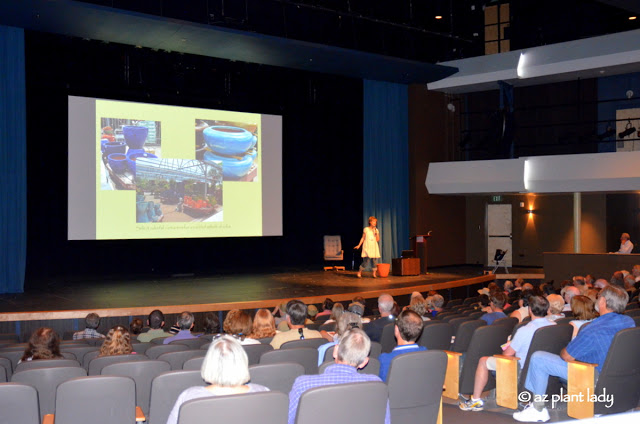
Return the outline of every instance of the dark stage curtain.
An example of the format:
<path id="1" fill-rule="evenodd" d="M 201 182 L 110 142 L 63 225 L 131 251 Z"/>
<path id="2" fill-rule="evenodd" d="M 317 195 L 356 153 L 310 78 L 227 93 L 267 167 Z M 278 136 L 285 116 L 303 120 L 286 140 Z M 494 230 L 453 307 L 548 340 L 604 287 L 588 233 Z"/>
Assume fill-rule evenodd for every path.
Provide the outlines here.
<path id="1" fill-rule="evenodd" d="M 364 80 L 364 148 L 363 227 L 367 225 L 367 218 L 372 215 L 377 217 L 381 236 L 381 248 L 382 262 L 390 263 L 392 258 L 399 257 L 401 251 L 409 245 L 409 230 L 408 121 L 408 86 L 401 84 Z"/>
<path id="2" fill-rule="evenodd" d="M 26 222 L 27 218 L 26 197 L 26 119 L 24 29 L 0 26 L 0 293 L 12 293 L 23 292 L 26 260 Z"/>

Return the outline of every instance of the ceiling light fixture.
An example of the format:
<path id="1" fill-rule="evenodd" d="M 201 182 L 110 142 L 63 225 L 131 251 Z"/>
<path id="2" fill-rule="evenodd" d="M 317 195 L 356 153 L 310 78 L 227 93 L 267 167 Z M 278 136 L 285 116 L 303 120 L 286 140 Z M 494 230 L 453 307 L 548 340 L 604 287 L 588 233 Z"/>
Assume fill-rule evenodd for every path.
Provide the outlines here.
<path id="1" fill-rule="evenodd" d="M 435 18 L 437 20 L 439 20 L 443 18 L 441 15 L 436 15 Z"/>
<path id="2" fill-rule="evenodd" d="M 629 16 L 629 18 L 627 19 L 632 20 L 636 20 L 637 18 L 637 16 Z"/>

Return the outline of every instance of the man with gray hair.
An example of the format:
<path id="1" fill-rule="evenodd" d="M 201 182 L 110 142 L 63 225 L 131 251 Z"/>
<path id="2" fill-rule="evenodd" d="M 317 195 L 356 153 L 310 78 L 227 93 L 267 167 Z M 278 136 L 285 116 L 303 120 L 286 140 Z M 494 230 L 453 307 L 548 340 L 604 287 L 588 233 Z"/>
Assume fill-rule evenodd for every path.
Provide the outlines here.
<path id="1" fill-rule="evenodd" d="M 579 289 L 577 287 L 573 286 L 566 286 L 561 290 L 561 294 L 563 297 L 565 304 L 563 311 L 571 311 L 571 300 L 574 296 L 579 295 L 581 294 Z"/>
<path id="2" fill-rule="evenodd" d="M 174 341 L 179 340 L 194 339 L 198 337 L 194 335 L 190 332 L 194 325 L 194 316 L 191 312 L 185 311 L 180 314 L 177 321 L 177 326 L 179 327 L 179 331 L 175 336 L 164 338 L 163 344 L 168 344 Z"/>
<path id="3" fill-rule="evenodd" d="M 380 317 L 365 325 L 365 331 L 371 340 L 371 341 L 380 342 L 383 329 L 386 325 L 393 322 L 394 318 L 392 312 L 394 305 L 394 300 L 391 295 L 384 293 L 378 297 L 378 306 Z"/>
<path id="4" fill-rule="evenodd" d="M 297 377 L 289 394 L 289 403 L 288 424 L 294 424 L 296 420 L 297 409 L 301 395 L 312 388 L 330 385 L 374 381 L 382 381 L 378 376 L 371 374 L 361 374 L 356 371 L 366 366 L 369 360 L 368 356 L 371 345 L 370 339 L 365 332 L 357 327 L 346 332 L 342 337 L 338 345 L 334 347 L 333 356 L 336 363 L 327 367 L 321 375 L 305 375 Z M 390 413 L 388 403 L 385 418 L 385 424 L 390 424 Z"/>
<path id="5" fill-rule="evenodd" d="M 96 331 L 98 327 L 100 322 L 100 318 L 98 314 L 94 313 L 89 313 L 85 318 L 85 329 L 81 331 L 75 332 L 73 335 L 73 340 L 85 339 L 96 338 L 104 338 L 106 336 Z"/>
<path id="6" fill-rule="evenodd" d="M 634 247 L 633 243 L 630 240 L 630 235 L 626 232 L 621 234 L 620 241 L 621 242 L 620 247 L 618 251 L 613 253 L 620 254 L 630 254 L 632 251 Z"/>
<path id="7" fill-rule="evenodd" d="M 548 352 L 538 351 L 532 354 L 525 384 L 525 388 L 532 393 L 537 400 L 528 405 L 523 411 L 514 413 L 514 419 L 524 422 L 547 422 L 550 417 L 544 401 L 549 376 L 556 376 L 566 380 L 568 372 L 567 362 L 576 360 L 589 363 L 598 364 L 596 370 L 601 371 L 611 344 L 617 332 L 624 329 L 635 327 L 635 321 L 630 317 L 623 314 L 629 298 L 628 293 L 620 287 L 609 285 L 601 291 L 596 303 L 596 311 L 600 312 L 600 317 L 596 318 L 587 326 L 557 355 Z"/>

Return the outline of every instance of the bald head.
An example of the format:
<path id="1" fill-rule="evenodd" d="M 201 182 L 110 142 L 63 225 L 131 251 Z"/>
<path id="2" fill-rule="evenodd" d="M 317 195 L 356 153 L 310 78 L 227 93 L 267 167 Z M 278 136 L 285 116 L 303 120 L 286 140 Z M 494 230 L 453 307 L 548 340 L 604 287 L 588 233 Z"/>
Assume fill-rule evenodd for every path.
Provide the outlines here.
<path id="1" fill-rule="evenodd" d="M 564 290 L 564 299 L 565 303 L 570 304 L 573 297 L 581 294 L 580 290 L 577 287 L 573 286 L 566 286 Z"/>
<path id="2" fill-rule="evenodd" d="M 390 295 L 385 293 L 379 296 L 378 301 L 378 306 L 381 316 L 388 316 L 393 309 L 394 303 L 394 298 Z"/>

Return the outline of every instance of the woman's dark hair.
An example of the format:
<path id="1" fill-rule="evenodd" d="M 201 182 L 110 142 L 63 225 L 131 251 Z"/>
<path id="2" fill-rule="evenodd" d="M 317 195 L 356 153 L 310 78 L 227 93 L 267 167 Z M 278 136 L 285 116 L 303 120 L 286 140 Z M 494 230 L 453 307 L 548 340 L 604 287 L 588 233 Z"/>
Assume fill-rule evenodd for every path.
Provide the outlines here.
<path id="1" fill-rule="evenodd" d="M 53 329 L 46 327 L 40 327 L 31 336 L 27 346 L 21 359 L 23 361 L 30 359 L 32 360 L 45 359 L 51 359 L 62 358 L 60 351 L 60 339 L 58 334 Z"/>
<path id="2" fill-rule="evenodd" d="M 322 305 L 323 311 L 328 311 L 332 310 L 334 303 L 334 302 L 332 299 L 328 298 L 326 298 L 323 303 Z"/>
<path id="3" fill-rule="evenodd" d="M 523 307 L 525 306 L 529 306 L 529 298 L 533 296 L 535 296 L 535 292 L 532 290 L 520 290 L 519 300 L 523 300 Z"/>
<path id="4" fill-rule="evenodd" d="M 216 334 L 220 332 L 220 322 L 218 316 L 213 312 L 207 312 L 204 316 L 204 334 Z"/>
<path id="5" fill-rule="evenodd" d="M 137 336 L 141 333 L 143 326 L 143 322 L 141 319 L 137 318 L 132 320 L 129 330 L 131 335 Z"/>

